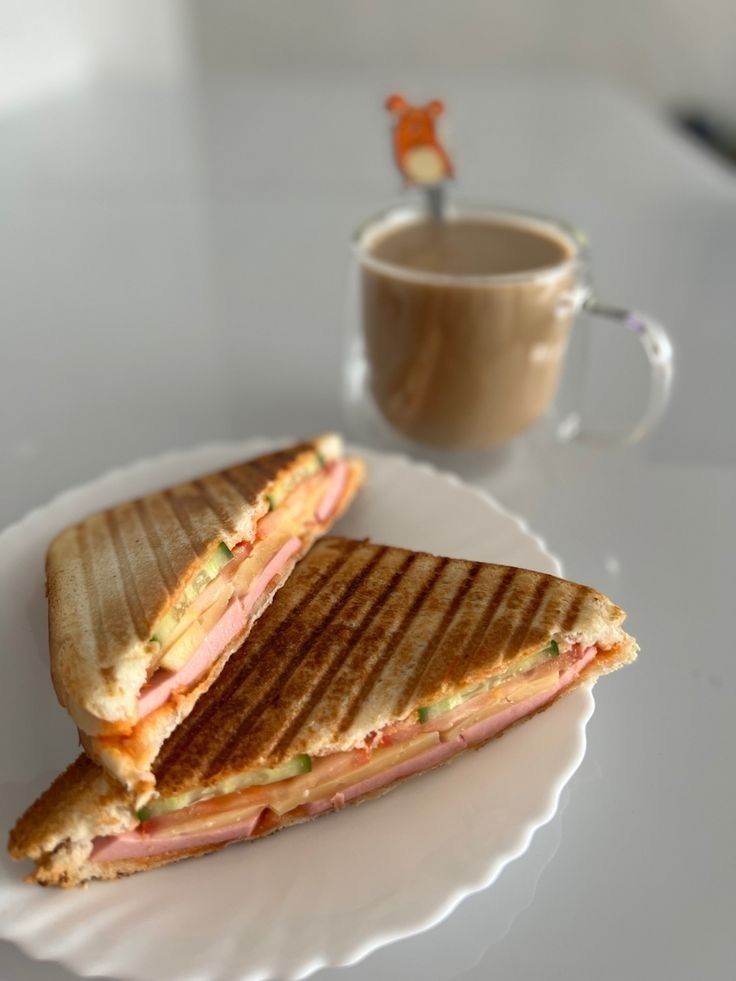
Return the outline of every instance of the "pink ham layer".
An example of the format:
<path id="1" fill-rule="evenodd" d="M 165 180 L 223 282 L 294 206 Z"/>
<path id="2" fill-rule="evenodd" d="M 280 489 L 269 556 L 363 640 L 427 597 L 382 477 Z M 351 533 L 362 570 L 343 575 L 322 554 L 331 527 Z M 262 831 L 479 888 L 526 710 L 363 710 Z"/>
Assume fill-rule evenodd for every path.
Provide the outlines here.
<path id="1" fill-rule="evenodd" d="M 503 712 L 477 722 L 457 737 L 466 745 L 470 746 L 483 741 L 496 735 L 505 728 L 527 715 L 532 713 L 552 699 L 558 692 L 569 685 L 596 656 L 597 649 L 594 645 L 585 649 L 579 659 L 573 663 L 560 675 L 557 685 L 550 691 L 544 691 L 524 701 L 511 706 Z"/>
<path id="2" fill-rule="evenodd" d="M 208 670 L 232 641 L 244 629 L 248 615 L 272 578 L 278 575 L 288 561 L 301 547 L 301 539 L 294 537 L 286 542 L 266 566 L 254 582 L 245 596 L 232 601 L 221 618 L 208 634 L 186 663 L 178 671 L 171 673 L 161 670 L 141 691 L 138 702 L 138 715 L 141 720 L 164 704 L 176 689 L 188 687 Z M 335 511 L 344 492 L 348 480 L 349 468 L 345 460 L 337 460 L 328 469 L 329 482 L 326 491 L 315 512 L 316 519 L 321 523 L 327 521 Z"/>
<path id="3" fill-rule="evenodd" d="M 280 572 L 289 560 L 302 546 L 301 540 L 295 537 L 288 540 L 269 562 L 243 597 L 233 599 L 225 612 L 182 668 L 175 672 L 157 672 L 152 681 L 142 689 L 138 702 L 139 718 L 143 718 L 165 703 L 175 690 L 189 686 L 208 670 L 211 665 L 220 657 L 223 651 L 245 627 L 248 615 L 272 578 Z"/>
<path id="4" fill-rule="evenodd" d="M 349 474 L 349 466 L 345 460 L 339 460 L 329 465 L 330 483 L 323 498 L 316 509 L 315 516 L 320 523 L 328 520 L 334 512 L 346 488 Z"/>
<path id="5" fill-rule="evenodd" d="M 542 692 L 474 724 L 454 739 L 442 742 L 427 751 L 356 783 L 330 798 L 302 805 L 309 816 L 316 816 L 328 810 L 341 807 L 354 798 L 373 792 L 390 783 L 438 765 L 464 749 L 491 738 L 518 720 L 542 707 L 573 680 L 596 655 L 597 648 L 592 646 L 585 649 L 581 657 L 561 674 L 557 684 L 553 689 Z M 161 854 L 246 838 L 252 835 L 257 826 L 261 811 L 246 820 L 216 830 L 187 835 L 154 838 L 143 835 L 137 829 L 117 836 L 101 837 L 94 840 L 91 861 L 104 861 L 130 859 Z"/>

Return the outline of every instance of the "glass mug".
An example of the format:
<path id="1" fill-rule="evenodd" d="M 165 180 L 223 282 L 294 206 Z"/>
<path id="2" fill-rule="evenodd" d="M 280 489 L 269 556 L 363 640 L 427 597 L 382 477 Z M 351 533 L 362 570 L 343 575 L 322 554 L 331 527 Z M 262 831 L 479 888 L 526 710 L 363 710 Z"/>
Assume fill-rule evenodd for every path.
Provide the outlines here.
<path id="1" fill-rule="evenodd" d="M 639 338 L 650 365 L 650 383 L 647 407 L 634 426 L 614 435 L 585 430 L 576 411 L 556 423 L 556 438 L 612 446 L 636 442 L 655 424 L 667 405 L 672 377 L 672 348 L 665 330 L 648 316 L 598 302 L 591 290 L 589 256 L 584 236 L 561 221 L 522 212 L 479 207 L 451 209 L 442 224 L 431 222 L 420 204 L 404 203 L 392 206 L 360 226 L 353 236 L 352 305 L 345 383 L 348 429 L 364 438 L 372 417 L 380 429 L 392 431 L 414 443 L 441 450 L 492 450 L 524 432 L 549 411 L 557 391 L 573 319 L 582 312 L 622 326 Z"/>

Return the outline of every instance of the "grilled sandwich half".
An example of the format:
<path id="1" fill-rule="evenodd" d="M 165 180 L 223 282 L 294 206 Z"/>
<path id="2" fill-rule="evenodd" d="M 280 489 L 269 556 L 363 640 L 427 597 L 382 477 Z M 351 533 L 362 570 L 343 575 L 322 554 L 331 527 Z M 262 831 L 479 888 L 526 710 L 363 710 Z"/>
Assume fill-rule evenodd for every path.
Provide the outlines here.
<path id="1" fill-rule="evenodd" d="M 251 839 L 384 792 L 400 781 L 480 745 L 546 707 L 569 690 L 635 659 L 638 645 L 621 628 L 624 612 L 596 590 L 532 571 L 436 556 L 339 538 L 325 538 L 311 550 L 206 695 L 165 743 L 154 765 L 157 793 L 142 809 L 102 769 L 81 755 L 21 818 L 9 837 L 12 856 L 34 860 L 36 882 L 67 886 L 93 879 L 109 879 L 216 850 L 235 841 Z"/>
<path id="2" fill-rule="evenodd" d="M 341 438 L 330 434 L 102 511 L 59 533 L 47 552 L 47 578 L 51 671 L 58 698 L 75 719 L 85 750 L 143 803 L 155 788 L 151 766 L 163 743 L 212 683 L 302 556 L 348 506 L 364 477 L 361 461 L 344 459 Z"/>

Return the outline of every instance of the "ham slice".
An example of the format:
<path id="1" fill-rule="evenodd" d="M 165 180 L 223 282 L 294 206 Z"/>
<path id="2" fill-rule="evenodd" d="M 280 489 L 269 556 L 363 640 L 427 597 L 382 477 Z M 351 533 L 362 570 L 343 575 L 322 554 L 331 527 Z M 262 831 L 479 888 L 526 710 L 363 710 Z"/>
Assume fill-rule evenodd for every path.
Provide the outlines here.
<path id="1" fill-rule="evenodd" d="M 286 563 L 301 549 L 302 543 L 299 537 L 292 537 L 280 548 L 256 578 L 248 591 L 239 601 L 242 611 L 245 616 L 249 615 L 257 601 L 263 593 L 270 581 L 281 572 Z"/>
<path id="2" fill-rule="evenodd" d="M 460 736 L 454 740 L 437 744 L 430 749 L 353 785 L 332 797 L 321 801 L 309 802 L 303 805 L 306 812 L 311 816 L 315 816 L 334 807 L 339 808 L 354 798 L 378 789 L 394 781 L 440 764 L 465 747 Z"/>
<path id="3" fill-rule="evenodd" d="M 223 827 L 180 835 L 154 836 L 143 833 L 137 829 L 120 835 L 99 837 L 94 840 L 92 851 L 90 861 L 116 861 L 151 857 L 176 851 L 182 851 L 248 837 L 254 832 L 264 808 L 259 806 L 236 823 Z"/>
<path id="4" fill-rule="evenodd" d="M 349 471 L 349 464 L 344 460 L 340 459 L 329 465 L 330 480 L 327 489 L 316 510 L 315 517 L 320 522 L 325 522 L 331 517 L 338 505 L 344 493 L 348 479 Z"/>
<path id="5" fill-rule="evenodd" d="M 225 649 L 244 628 L 249 614 L 271 580 L 280 573 L 286 564 L 301 548 L 301 539 L 292 536 L 279 550 L 266 565 L 243 598 L 233 598 L 222 618 L 218 621 L 189 659 L 178 671 L 172 672 L 159 671 L 142 690 L 138 702 L 139 718 L 143 718 L 165 703 L 175 690 L 188 687 L 206 672 L 222 654 Z"/>

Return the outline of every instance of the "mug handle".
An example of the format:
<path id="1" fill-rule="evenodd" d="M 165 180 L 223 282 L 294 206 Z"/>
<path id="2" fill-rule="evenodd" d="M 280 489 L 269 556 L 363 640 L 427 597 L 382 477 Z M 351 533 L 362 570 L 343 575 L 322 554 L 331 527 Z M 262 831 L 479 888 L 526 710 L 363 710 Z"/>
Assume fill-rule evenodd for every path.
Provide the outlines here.
<path id="1" fill-rule="evenodd" d="M 632 427 L 618 434 L 597 433 L 586 429 L 582 426 L 580 416 L 575 412 L 570 413 L 557 425 L 557 438 L 563 442 L 579 442 L 589 445 L 609 448 L 630 445 L 640 440 L 662 417 L 669 400 L 673 375 L 673 351 L 671 342 L 664 328 L 649 316 L 621 308 L 600 303 L 594 296 L 588 296 L 582 304 L 581 312 L 618 324 L 633 332 L 640 340 L 650 366 L 650 387 L 648 403 L 642 415 Z"/>

